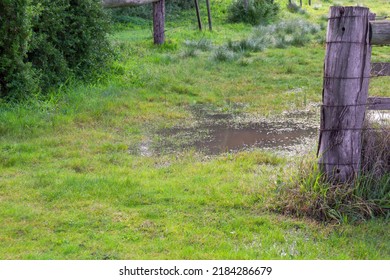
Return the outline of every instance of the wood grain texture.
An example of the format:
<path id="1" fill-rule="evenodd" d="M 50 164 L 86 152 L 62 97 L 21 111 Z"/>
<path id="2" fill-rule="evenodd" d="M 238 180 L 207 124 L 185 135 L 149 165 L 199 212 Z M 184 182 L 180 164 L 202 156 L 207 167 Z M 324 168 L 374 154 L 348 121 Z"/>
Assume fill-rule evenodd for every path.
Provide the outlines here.
<path id="1" fill-rule="evenodd" d="M 369 97 L 368 100 L 368 109 L 371 110 L 390 110 L 390 98 L 386 97 Z"/>
<path id="2" fill-rule="evenodd" d="M 388 20 L 384 20 L 380 21 L 374 21 L 370 22 L 370 26 L 371 32 L 370 36 L 371 38 L 371 44 L 374 45 L 390 45 L 390 21 Z"/>
<path id="3" fill-rule="evenodd" d="M 360 7 L 331 7 L 328 25 L 326 54 L 324 65 L 323 96 L 323 104 L 321 112 L 321 129 L 318 150 L 319 166 L 329 180 L 335 183 L 343 183 L 354 179 L 360 167 L 361 143 L 361 129 L 363 125 L 367 100 L 370 75 L 371 46 L 369 40 L 369 9 Z"/>
<path id="4" fill-rule="evenodd" d="M 160 1 L 153 3 L 153 24 L 154 40 L 154 44 L 163 44 L 165 41 L 165 0 L 160 0 Z"/>

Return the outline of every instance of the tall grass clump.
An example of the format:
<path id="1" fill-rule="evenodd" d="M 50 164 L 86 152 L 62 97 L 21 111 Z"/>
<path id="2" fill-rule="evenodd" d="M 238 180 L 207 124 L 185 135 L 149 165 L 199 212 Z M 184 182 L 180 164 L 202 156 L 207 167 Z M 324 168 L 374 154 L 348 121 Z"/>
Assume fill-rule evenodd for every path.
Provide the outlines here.
<path id="1" fill-rule="evenodd" d="M 363 148 L 361 162 L 361 171 L 357 176 L 353 183 L 337 184 L 332 183 L 326 180 L 324 176 L 318 168 L 317 160 L 310 158 L 304 159 L 298 166 L 298 173 L 291 175 L 291 179 L 288 183 L 281 179 L 277 181 L 276 194 L 269 208 L 285 214 L 301 217 L 309 217 L 320 221 L 329 222 L 351 222 L 362 221 L 376 217 L 383 216 L 388 218 L 390 214 L 390 152 L 388 147 L 390 147 L 390 133 L 388 126 L 379 128 L 377 124 L 373 125 L 369 123 L 369 128 L 376 128 L 374 129 L 366 129 L 363 135 Z"/>
<path id="2" fill-rule="evenodd" d="M 236 53 L 253 52 L 259 52 L 264 50 L 265 46 L 259 41 L 252 38 L 247 38 L 249 39 L 243 39 L 239 41 L 231 41 L 230 39 L 226 45 L 227 49 L 228 49 Z"/>
<path id="3" fill-rule="evenodd" d="M 181 57 L 185 58 L 198 56 L 201 52 L 206 52 L 211 50 L 215 48 L 214 47 L 212 41 L 208 39 L 203 38 L 199 40 L 186 40 L 184 43 L 185 48 L 181 54 Z"/>
<path id="4" fill-rule="evenodd" d="M 287 20 L 278 22 L 278 23 L 267 26 L 260 26 L 255 29 L 252 36 L 256 40 L 261 42 L 268 47 L 284 48 L 290 46 L 302 46 L 306 44 L 315 39 L 315 37 L 320 35 L 321 28 L 318 24 L 314 24 L 308 21 L 301 19 L 295 19 L 293 20 Z"/>
<path id="5" fill-rule="evenodd" d="M 322 30 L 321 26 L 301 19 L 297 19 L 293 20 L 289 20 L 281 21 L 277 23 L 265 26 L 262 25 L 255 28 L 251 36 L 239 41 L 233 41 L 229 40 L 224 46 L 214 51 L 213 57 L 217 58 L 221 57 L 221 51 L 228 51 L 238 55 L 232 56 L 236 58 L 240 58 L 240 54 L 244 54 L 250 52 L 260 52 L 267 48 L 285 48 L 289 46 L 295 46 L 300 47 L 322 36 L 321 32 Z"/>
<path id="6" fill-rule="evenodd" d="M 212 60 L 219 62 L 225 62 L 230 61 L 235 59 L 236 57 L 235 53 L 224 46 L 221 46 L 214 51 L 212 56 Z"/>
<path id="7" fill-rule="evenodd" d="M 185 47 L 189 48 L 190 49 L 196 49 L 202 51 L 208 51 L 213 49 L 213 45 L 212 41 L 208 39 L 203 38 L 199 40 L 186 40 L 184 43 Z"/>
<path id="8" fill-rule="evenodd" d="M 272 0 L 236 0 L 229 6 L 228 11 L 228 21 L 234 23 L 242 22 L 247 23 L 252 25 L 265 24 L 270 22 L 274 20 L 279 12 L 279 5 Z"/>

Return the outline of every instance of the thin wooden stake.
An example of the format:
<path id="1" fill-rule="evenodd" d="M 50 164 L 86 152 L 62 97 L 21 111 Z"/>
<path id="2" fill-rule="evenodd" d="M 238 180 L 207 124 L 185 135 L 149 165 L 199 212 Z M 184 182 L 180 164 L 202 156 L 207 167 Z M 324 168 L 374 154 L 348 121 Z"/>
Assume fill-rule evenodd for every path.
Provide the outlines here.
<path id="1" fill-rule="evenodd" d="M 197 15 L 198 25 L 200 32 L 202 29 L 202 25 L 201 20 L 199 7 L 198 0 L 194 0 L 195 4 L 196 13 Z"/>
<path id="2" fill-rule="evenodd" d="M 207 10 L 208 14 L 208 18 L 209 30 L 212 31 L 212 21 L 211 14 L 210 3 L 209 1 L 211 0 L 206 0 Z"/>

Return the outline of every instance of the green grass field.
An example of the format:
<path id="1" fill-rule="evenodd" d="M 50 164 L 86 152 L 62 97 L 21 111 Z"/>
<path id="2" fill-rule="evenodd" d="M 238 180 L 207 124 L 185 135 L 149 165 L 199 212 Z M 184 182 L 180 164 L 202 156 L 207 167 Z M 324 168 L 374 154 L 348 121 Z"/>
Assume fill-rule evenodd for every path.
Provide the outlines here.
<path id="1" fill-rule="evenodd" d="M 157 138 L 156 132 L 165 128 L 191 126 L 195 120 L 190 110 L 194 106 L 210 106 L 217 112 L 233 112 L 259 117 L 277 116 L 284 111 L 303 110 L 317 106 L 321 100 L 324 43 L 314 40 L 301 47 L 269 48 L 263 51 L 245 51 L 234 59 L 223 61 L 213 60 L 213 50 L 190 51 L 185 41 L 199 42 L 206 40 L 216 47 L 249 37 L 253 34 L 252 26 L 241 24 L 227 24 L 224 20 L 225 1 L 211 1 L 216 12 L 213 32 L 196 30 L 196 18 L 192 11 L 167 23 L 167 44 L 153 47 L 150 23 L 117 27 L 111 39 L 117 50 L 117 57 L 109 74 L 92 84 L 71 81 L 47 97 L 37 97 L 20 104 L 0 104 L 0 259 L 371 259 L 390 259 L 389 219 L 380 218 L 358 223 L 325 224 L 310 219 L 289 217 L 269 211 L 268 205 L 271 198 L 275 197 L 278 180 L 289 181 L 301 157 L 288 157 L 259 149 L 209 156 L 192 149 L 143 155 L 131 150 Z M 285 1 L 278 1 L 282 7 L 281 18 L 301 18 L 324 25 L 330 2 L 313 1 L 313 7 L 304 6 L 308 13 L 302 15 L 292 14 L 285 10 Z M 369 93 L 376 96 L 389 96 L 390 78 L 372 80 Z M 390 3 L 386 0 L 359 1 L 381 15 L 390 14 Z M 390 61 L 390 47 L 374 48 L 373 59 L 377 61 Z M 355 5 L 357 1 L 344 1 L 343 5 Z M 314 157 L 314 146 L 308 157 Z"/>

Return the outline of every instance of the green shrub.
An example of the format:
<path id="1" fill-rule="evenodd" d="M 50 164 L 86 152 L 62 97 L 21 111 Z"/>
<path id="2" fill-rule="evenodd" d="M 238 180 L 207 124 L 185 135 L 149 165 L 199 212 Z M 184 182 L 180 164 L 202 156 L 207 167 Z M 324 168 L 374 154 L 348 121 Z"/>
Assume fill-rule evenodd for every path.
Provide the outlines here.
<path id="1" fill-rule="evenodd" d="M 100 0 L 0 0 L 0 98 L 21 98 L 41 90 L 46 91 L 50 88 L 58 86 L 73 76 L 83 79 L 94 77 L 96 73 L 101 73 L 111 56 L 110 46 L 107 35 L 110 26 Z"/>
<path id="2" fill-rule="evenodd" d="M 236 0 L 229 6 L 228 11 L 228 21 L 234 23 L 241 22 L 248 23 L 254 25 L 262 24 L 271 22 L 275 18 L 279 11 L 279 6 L 272 0 L 247 0 L 248 6 L 246 7 L 244 0 Z"/>
<path id="3" fill-rule="evenodd" d="M 26 55 L 31 34 L 30 22 L 29 17 L 28 0 L 1 0 L 0 3 L 0 98 L 10 98 L 23 95 L 36 89 L 34 74 L 30 64 L 26 62 Z"/>
<path id="4" fill-rule="evenodd" d="M 107 34 L 109 27 L 107 16 L 102 8 L 100 0 L 32 0 L 32 4 L 35 10 L 35 14 L 32 20 L 33 31 L 31 43 L 28 54 L 28 59 L 39 73 L 40 77 L 40 86 L 44 89 L 57 86 L 73 75 L 79 78 L 89 78 L 106 64 L 110 56 L 110 48 Z"/>

